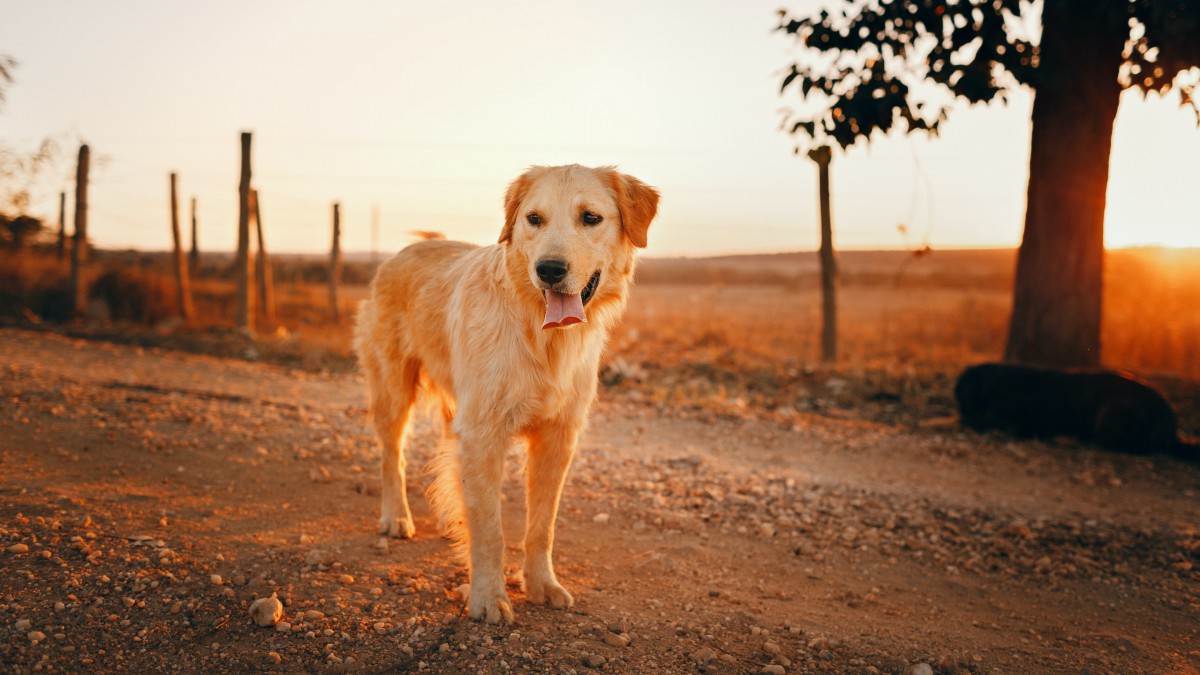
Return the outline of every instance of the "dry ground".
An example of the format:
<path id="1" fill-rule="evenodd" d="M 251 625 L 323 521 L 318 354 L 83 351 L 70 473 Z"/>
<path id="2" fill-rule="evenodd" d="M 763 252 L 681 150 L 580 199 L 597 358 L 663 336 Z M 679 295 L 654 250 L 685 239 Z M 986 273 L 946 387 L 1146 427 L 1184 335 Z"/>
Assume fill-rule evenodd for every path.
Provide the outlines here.
<path id="1" fill-rule="evenodd" d="M 1200 669 L 1200 468 L 1167 459 L 1122 457 L 1063 443 L 1021 443 L 968 433 L 937 419 L 869 413 L 854 405 L 791 407 L 761 417 L 678 407 L 668 398 L 621 387 L 604 391 L 567 486 L 556 549 L 560 575 L 579 601 L 570 612 L 531 607 L 513 587 L 517 624 L 504 627 L 478 625 L 462 617 L 453 589 L 465 581 L 420 496 L 427 478 L 414 470 L 410 478 L 419 531 L 418 540 L 381 542 L 372 529 L 377 506 L 376 452 L 365 423 L 361 380 L 353 375 L 308 373 L 266 365 L 0 328 L 0 661 L 8 671 L 183 672 L 309 671 L 629 673 L 754 672 L 770 667 L 790 672 L 1195 672 Z M 515 452 L 505 511 L 512 569 L 519 565 L 522 499 Z M 284 602 L 284 625 L 262 629 L 250 623 L 245 606 L 272 591 Z M 424 423 L 412 443 L 413 467 L 429 456 L 433 431 Z"/>

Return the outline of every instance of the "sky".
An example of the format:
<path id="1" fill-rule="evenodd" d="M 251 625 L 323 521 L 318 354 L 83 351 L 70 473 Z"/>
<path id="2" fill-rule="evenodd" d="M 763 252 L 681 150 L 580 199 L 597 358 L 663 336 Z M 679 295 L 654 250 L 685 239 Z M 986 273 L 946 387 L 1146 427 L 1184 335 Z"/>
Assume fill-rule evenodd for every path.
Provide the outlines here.
<path id="1" fill-rule="evenodd" d="M 489 244 L 499 235 L 505 186 L 528 166 L 542 164 L 613 165 L 659 188 L 663 198 L 646 253 L 661 256 L 812 250 L 818 245 L 817 169 L 779 128 L 782 109 L 797 102 L 778 93 L 782 72 L 798 55 L 792 39 L 774 31 L 780 6 L 800 9 L 812 0 L 537 2 L 531 0 L 414 2 L 211 1 L 188 3 L 121 0 L 58 2 L 0 1 L 0 52 L 18 60 L 0 117 L 0 146 L 29 151 L 49 136 L 65 155 L 57 172 L 38 189 L 31 211 L 56 224 L 58 190 L 71 191 L 77 145 L 87 141 L 92 152 L 89 231 L 101 247 L 164 249 L 170 247 L 168 173 L 178 172 L 183 222 L 190 198 L 197 198 L 201 251 L 231 250 L 236 245 L 239 134 L 253 131 L 253 182 L 259 191 L 268 251 L 312 253 L 329 250 L 333 201 L 342 203 L 343 250 L 372 250 L 372 211 L 379 212 L 378 249 L 388 253 L 409 244 L 413 230 L 438 230 L 453 238 Z M 835 154 L 831 169 L 835 245 L 845 249 L 1008 247 L 1019 245 L 1027 177 L 1031 94 L 1019 91 L 1007 105 L 956 108 L 938 138 L 891 136 Z M 1112 247 L 1148 244 L 1200 247 L 1200 135 L 1193 112 L 1179 108 L 1178 98 L 1125 93 L 1114 134 L 1105 240 Z"/>

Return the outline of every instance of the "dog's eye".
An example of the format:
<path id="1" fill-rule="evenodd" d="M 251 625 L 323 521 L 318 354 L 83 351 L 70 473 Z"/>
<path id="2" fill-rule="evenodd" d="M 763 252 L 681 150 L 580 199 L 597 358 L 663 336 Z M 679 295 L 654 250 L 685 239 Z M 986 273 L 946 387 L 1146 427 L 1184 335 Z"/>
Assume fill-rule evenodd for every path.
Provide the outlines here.
<path id="1" fill-rule="evenodd" d="M 582 219 L 585 225 L 598 225 L 603 219 L 601 216 L 592 212 L 588 211 L 583 213 Z"/>
<path id="2" fill-rule="evenodd" d="M 531 213 L 527 215 L 527 220 L 531 225 L 538 226 L 542 224 L 542 220 L 540 215 L 536 213 Z"/>

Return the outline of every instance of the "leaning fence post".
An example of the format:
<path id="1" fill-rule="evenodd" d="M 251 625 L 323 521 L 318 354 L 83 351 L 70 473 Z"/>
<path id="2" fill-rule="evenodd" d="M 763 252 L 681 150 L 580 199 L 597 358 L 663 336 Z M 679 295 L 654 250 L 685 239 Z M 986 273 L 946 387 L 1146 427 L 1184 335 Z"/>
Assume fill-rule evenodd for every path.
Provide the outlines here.
<path id="1" fill-rule="evenodd" d="M 65 241 L 66 237 L 65 230 L 65 218 L 66 192 L 60 192 L 59 207 L 59 227 L 56 254 L 56 258 L 60 261 L 64 259 L 66 251 L 65 248 Z"/>
<path id="2" fill-rule="evenodd" d="M 251 189 L 251 200 L 256 232 L 259 257 L 255 268 L 258 291 L 259 314 L 267 330 L 275 325 L 275 311 L 273 295 L 273 273 L 267 252 L 265 248 L 263 226 L 261 219 L 261 210 L 260 195 L 256 189 Z"/>
<path id="3" fill-rule="evenodd" d="M 190 259 L 190 271 L 195 274 L 199 268 L 198 231 L 197 216 L 197 201 L 196 197 L 191 197 L 190 204 L 191 238 Z"/>
<path id="4" fill-rule="evenodd" d="M 181 318 L 186 322 L 190 322 L 194 315 L 189 279 L 187 260 L 184 255 L 179 222 L 177 190 L 177 174 L 173 171 L 170 175 L 170 194 L 171 226 L 173 241 L 173 260 L 177 286 L 177 299 Z"/>

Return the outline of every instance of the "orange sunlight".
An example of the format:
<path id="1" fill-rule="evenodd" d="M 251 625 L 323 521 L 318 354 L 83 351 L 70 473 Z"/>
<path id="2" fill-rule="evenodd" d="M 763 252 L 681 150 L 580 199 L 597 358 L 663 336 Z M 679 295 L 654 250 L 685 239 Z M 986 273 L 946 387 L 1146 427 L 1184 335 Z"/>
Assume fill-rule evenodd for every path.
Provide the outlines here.
<path id="1" fill-rule="evenodd" d="M 1113 249 L 1138 247 L 1191 248 L 1200 247 L 1200 230 L 1195 221 L 1195 211 L 1189 214 L 1181 205 L 1173 209 L 1167 204 L 1161 209 L 1147 209 L 1141 213 L 1141 221 L 1127 220 L 1112 222 L 1112 216 L 1109 216 L 1110 225 L 1106 229 L 1106 248 Z"/>
<path id="2" fill-rule="evenodd" d="M 1196 182 L 1194 159 L 1200 151 L 1200 133 L 1195 116 L 1188 110 L 1180 110 L 1179 93 L 1173 93 L 1165 97 L 1151 96 L 1144 100 L 1136 92 L 1126 92 L 1115 124 L 1106 211 L 1105 240 L 1107 248 L 1122 248 L 1134 246 L 1200 247 L 1200 207 L 1196 204 L 1200 186 Z"/>

